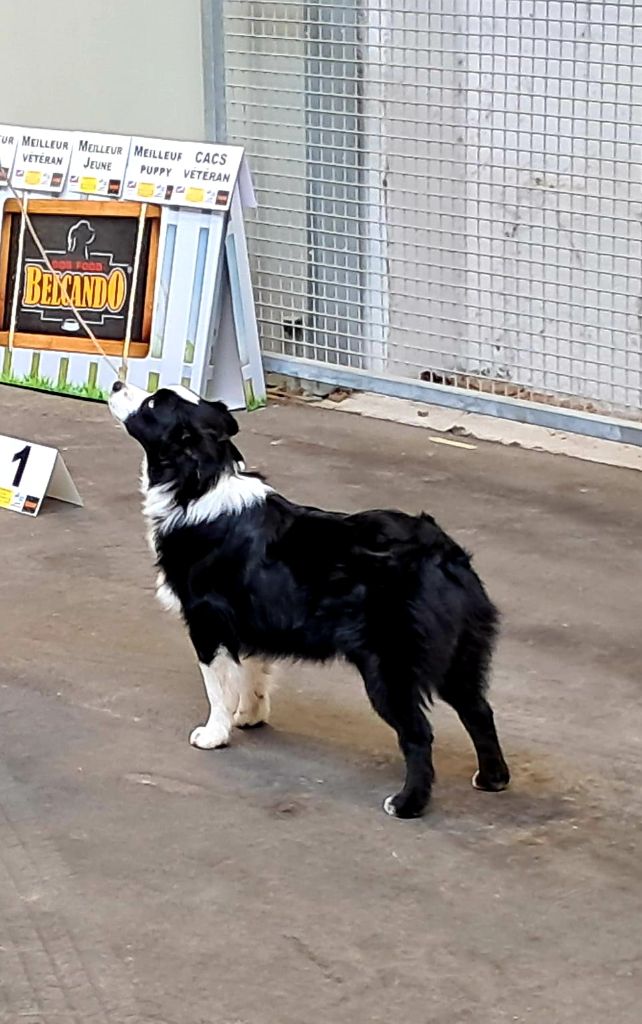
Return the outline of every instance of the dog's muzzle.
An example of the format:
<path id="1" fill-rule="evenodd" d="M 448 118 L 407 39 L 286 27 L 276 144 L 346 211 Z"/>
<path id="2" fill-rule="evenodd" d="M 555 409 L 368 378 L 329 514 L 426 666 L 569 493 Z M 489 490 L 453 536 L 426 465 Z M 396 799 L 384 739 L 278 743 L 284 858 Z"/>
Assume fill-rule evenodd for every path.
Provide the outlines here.
<path id="1" fill-rule="evenodd" d="M 109 407 L 112 414 L 118 421 L 123 422 L 131 415 L 137 411 L 145 400 L 149 397 L 148 393 L 142 389 L 130 384 L 126 384 L 121 381 L 116 381 L 113 386 L 111 394 L 109 398 Z"/>

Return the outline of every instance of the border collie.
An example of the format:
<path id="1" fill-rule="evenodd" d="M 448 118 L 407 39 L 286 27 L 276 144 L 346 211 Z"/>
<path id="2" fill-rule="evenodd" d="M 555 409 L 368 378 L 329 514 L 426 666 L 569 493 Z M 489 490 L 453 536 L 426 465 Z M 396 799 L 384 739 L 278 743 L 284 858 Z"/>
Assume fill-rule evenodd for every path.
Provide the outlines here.
<path id="1" fill-rule="evenodd" d="M 486 681 L 497 625 L 497 613 L 465 552 L 427 515 L 375 510 L 348 515 L 301 506 L 276 493 L 259 475 L 247 472 L 232 439 L 239 427 L 224 403 L 204 400 L 181 386 L 161 388 L 154 395 L 116 381 L 109 402 L 112 413 L 144 450 L 142 477 L 143 508 L 158 569 L 157 594 L 163 606 L 182 615 L 196 652 L 210 707 L 208 721 L 191 732 L 190 743 L 204 750 L 228 745 L 232 726 L 255 726 L 269 717 L 269 663 L 284 658 L 323 662 L 340 656 L 358 669 L 373 708 L 396 732 L 407 770 L 403 788 L 383 802 L 386 813 L 403 818 L 419 817 L 427 806 L 434 777 L 431 753 L 433 734 L 425 711 L 436 694 L 454 708 L 475 745 L 479 765 L 472 782 L 478 790 L 499 791 L 509 784 L 509 772 L 498 741 L 491 709 L 485 697 Z"/>

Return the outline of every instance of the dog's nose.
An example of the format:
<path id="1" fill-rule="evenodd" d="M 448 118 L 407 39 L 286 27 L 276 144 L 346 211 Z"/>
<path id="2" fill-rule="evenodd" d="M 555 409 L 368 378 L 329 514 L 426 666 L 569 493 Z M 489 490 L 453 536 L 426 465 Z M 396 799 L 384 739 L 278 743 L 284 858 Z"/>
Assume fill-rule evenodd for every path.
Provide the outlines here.
<path id="1" fill-rule="evenodd" d="M 116 381 L 115 381 L 112 387 L 112 393 L 117 392 L 121 390 L 125 387 L 125 385 L 122 381 L 118 380 Z"/>

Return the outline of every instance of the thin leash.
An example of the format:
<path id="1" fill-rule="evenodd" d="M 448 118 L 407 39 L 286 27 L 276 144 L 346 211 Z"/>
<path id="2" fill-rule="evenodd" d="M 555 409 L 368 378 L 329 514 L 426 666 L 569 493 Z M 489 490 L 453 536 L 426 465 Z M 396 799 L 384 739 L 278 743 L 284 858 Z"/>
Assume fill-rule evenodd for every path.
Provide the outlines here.
<path id="1" fill-rule="evenodd" d="M 54 269 L 33 225 L 28 210 L 28 197 L 21 195 L 13 187 L 10 182 L 6 182 L 7 187 L 18 203 L 21 214 L 21 222 L 18 243 L 18 268 L 22 263 L 24 244 L 24 235 L 26 227 L 47 269 L 58 281 L 64 305 L 69 308 L 75 319 L 117 378 L 122 381 L 126 380 L 133 322 L 134 304 L 138 281 L 147 208 L 147 204 L 141 204 L 137 233 L 129 303 L 127 316 L 125 337 L 120 365 L 116 364 L 107 354 L 93 332 L 69 297 L 62 273 Z M 17 282 L 14 291 L 8 337 L 8 348 L 13 350 L 18 304 L 18 288 Z"/>

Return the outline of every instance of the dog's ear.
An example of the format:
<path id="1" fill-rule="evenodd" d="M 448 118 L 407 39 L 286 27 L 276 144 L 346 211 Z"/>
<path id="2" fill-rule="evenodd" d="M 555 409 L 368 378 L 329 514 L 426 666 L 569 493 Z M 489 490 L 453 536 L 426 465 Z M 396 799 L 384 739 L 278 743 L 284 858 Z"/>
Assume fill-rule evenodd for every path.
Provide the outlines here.
<path id="1" fill-rule="evenodd" d="M 217 440 L 226 440 L 234 436 L 238 433 L 238 426 L 237 422 L 225 404 L 220 401 L 209 401 L 201 400 L 200 406 L 207 429 L 213 433 Z"/>

